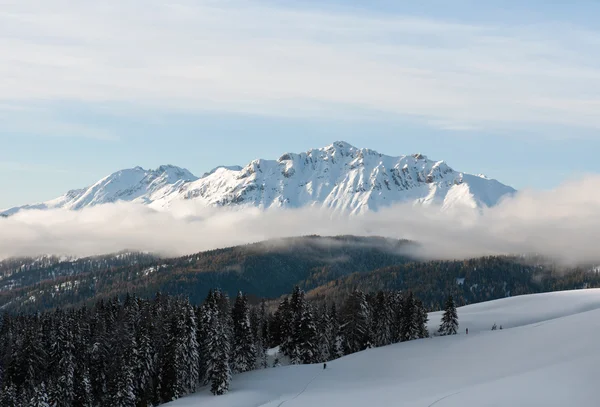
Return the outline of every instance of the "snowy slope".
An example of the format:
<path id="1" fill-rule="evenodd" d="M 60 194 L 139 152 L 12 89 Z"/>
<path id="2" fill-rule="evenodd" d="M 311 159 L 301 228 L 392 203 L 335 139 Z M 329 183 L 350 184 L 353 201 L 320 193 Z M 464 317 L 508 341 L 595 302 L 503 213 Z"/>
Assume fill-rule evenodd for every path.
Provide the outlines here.
<path id="1" fill-rule="evenodd" d="M 386 406 L 421 407 L 507 406 L 598 406 L 597 377 L 600 355 L 597 351 L 597 339 L 600 334 L 600 289 L 521 296 L 464 307 L 458 310 L 461 335 L 419 340 L 361 352 L 330 363 L 324 372 L 321 365 L 280 367 L 234 376 L 230 393 L 216 398 L 205 389 L 196 394 L 166 405 L 176 407 L 259 407 L 305 407 L 318 406 L 341 407 Z M 430 314 L 432 327 L 439 325 L 440 313 Z M 494 322 L 503 325 L 504 330 L 490 331 Z M 469 327 L 469 335 L 464 334 L 464 327 Z"/>
<path id="2" fill-rule="evenodd" d="M 369 149 L 359 149 L 341 141 L 329 146 L 298 154 L 286 153 L 276 160 L 255 160 L 244 167 L 218 167 L 206 173 L 198 179 L 188 172 L 174 167 L 163 167 L 156 171 L 148 171 L 138 168 L 118 172 L 100 181 L 90 188 L 73 191 L 53 201 L 38 205 L 11 209 L 7 213 L 14 213 L 20 209 L 61 207 L 73 209 L 119 200 L 141 202 L 157 209 L 168 209 L 177 201 L 192 200 L 207 206 L 250 206 L 262 208 L 315 206 L 328 208 L 342 212 L 362 213 L 401 202 L 408 202 L 424 205 L 439 205 L 445 209 L 456 207 L 480 208 L 495 205 L 502 197 L 514 193 L 514 189 L 495 180 L 455 171 L 442 161 L 433 161 L 420 154 L 397 157 L 388 156 Z"/>

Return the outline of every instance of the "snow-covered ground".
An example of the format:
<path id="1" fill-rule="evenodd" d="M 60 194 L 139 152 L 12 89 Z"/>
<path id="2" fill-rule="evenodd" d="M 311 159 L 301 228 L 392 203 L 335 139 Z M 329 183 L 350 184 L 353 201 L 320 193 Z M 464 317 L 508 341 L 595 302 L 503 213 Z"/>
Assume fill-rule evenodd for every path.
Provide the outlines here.
<path id="1" fill-rule="evenodd" d="M 600 335 L 600 289 L 592 289 L 515 297 L 459 308 L 460 335 L 424 339 L 361 352 L 329 363 L 326 371 L 321 365 L 280 367 L 234 376 L 229 395 L 214 397 L 205 388 L 196 394 L 169 404 L 173 407 L 309 407 L 316 406 L 339 407 L 364 406 L 373 407 L 396 406 L 416 407 L 497 406 L 599 406 L 600 400 L 597 390 L 600 365 L 598 346 Z M 432 330 L 438 325 L 441 314 L 430 314 Z M 490 331 L 494 323 L 503 326 L 503 330 Z M 465 328 L 469 328 L 469 334 L 465 336 Z"/>

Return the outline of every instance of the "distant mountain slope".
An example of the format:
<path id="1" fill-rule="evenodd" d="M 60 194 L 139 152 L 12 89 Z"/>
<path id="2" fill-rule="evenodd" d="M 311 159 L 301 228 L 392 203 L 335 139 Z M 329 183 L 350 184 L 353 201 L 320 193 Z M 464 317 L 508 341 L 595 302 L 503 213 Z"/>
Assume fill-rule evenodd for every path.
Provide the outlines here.
<path id="1" fill-rule="evenodd" d="M 73 210 L 77 210 L 101 204 L 112 203 L 120 201 L 137 202 L 143 204 L 149 204 L 158 199 L 162 199 L 167 195 L 172 195 L 187 182 L 191 182 L 199 179 L 187 170 L 166 164 L 154 170 L 146 170 L 140 167 L 118 171 L 100 180 L 93 185 L 87 188 L 72 190 L 60 197 L 43 203 L 12 208 L 1 212 L 6 215 L 11 215 L 21 210 L 34 209 L 46 209 L 61 208 Z"/>
<path id="2" fill-rule="evenodd" d="M 281 207 L 323 207 L 342 212 L 362 213 L 398 203 L 405 202 L 423 205 L 439 205 L 444 209 L 455 207 L 482 208 L 496 205 L 502 197 L 513 194 L 516 190 L 495 180 L 455 171 L 443 161 L 433 161 L 420 154 L 392 157 L 366 148 L 360 149 L 340 140 L 329 146 L 298 154 L 286 153 L 276 160 L 257 159 L 244 166 L 220 166 L 198 178 L 186 170 L 172 166 L 164 166 L 152 171 L 136 168 L 117 172 L 99 181 L 91 187 L 72 191 L 54 200 L 39 204 L 12 208 L 1 213 L 12 214 L 24 209 L 66 208 L 75 210 L 99 204 L 120 201 L 138 202 L 160 210 L 168 209 L 174 202 L 190 200 L 209 206 L 249 206 L 262 208 Z"/>
<path id="3" fill-rule="evenodd" d="M 297 285 L 306 290 L 310 299 L 318 303 L 323 300 L 340 303 L 356 287 L 368 292 L 381 289 L 412 290 L 429 308 L 440 309 L 448 293 L 453 293 L 458 304 L 465 304 L 517 295 L 564 289 L 600 286 L 600 276 L 588 267 L 577 269 L 559 269 L 551 264 L 545 265 L 530 263 L 519 257 L 489 257 L 460 261 L 416 261 L 411 256 L 415 243 L 374 237 L 341 236 L 335 237 L 308 236 L 299 238 L 279 239 L 253 244 L 210 251 L 173 259 L 152 258 L 148 255 L 132 253 L 75 260 L 54 258 L 8 260 L 0 263 L 0 310 L 36 311 L 61 306 L 78 306 L 98 299 L 134 293 L 143 297 L 153 297 L 157 292 L 188 297 L 195 305 L 203 301 L 209 289 L 218 287 L 233 297 L 240 289 L 252 298 L 261 297 L 277 299 Z"/>

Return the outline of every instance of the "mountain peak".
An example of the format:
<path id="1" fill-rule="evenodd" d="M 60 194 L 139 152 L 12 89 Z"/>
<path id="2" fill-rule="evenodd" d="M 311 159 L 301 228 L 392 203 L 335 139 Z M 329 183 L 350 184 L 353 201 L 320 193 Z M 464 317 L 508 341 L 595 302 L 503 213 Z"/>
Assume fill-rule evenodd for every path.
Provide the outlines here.
<path id="1" fill-rule="evenodd" d="M 265 209 L 272 207 L 322 207 L 341 212 L 360 213 L 404 202 L 423 205 L 437 205 L 448 208 L 458 205 L 473 208 L 495 205 L 504 195 L 513 194 L 515 190 L 494 180 L 453 170 L 443 161 L 432 161 L 420 153 L 399 157 L 388 156 L 366 148 L 358 148 L 345 141 L 335 141 L 330 145 L 300 153 L 285 153 L 275 160 L 257 159 L 244 166 L 219 166 L 198 178 L 185 169 L 171 165 L 162 165 L 154 170 L 145 170 L 139 166 L 129 170 L 123 170 L 104 178 L 89 188 L 74 190 L 54 200 L 36 205 L 14 208 L 1 213 L 14 213 L 23 209 L 42 209 L 55 208 L 78 209 L 105 203 L 127 201 L 145 204 L 157 209 L 168 209 L 175 201 L 192 200 L 207 206 L 251 206 Z"/>

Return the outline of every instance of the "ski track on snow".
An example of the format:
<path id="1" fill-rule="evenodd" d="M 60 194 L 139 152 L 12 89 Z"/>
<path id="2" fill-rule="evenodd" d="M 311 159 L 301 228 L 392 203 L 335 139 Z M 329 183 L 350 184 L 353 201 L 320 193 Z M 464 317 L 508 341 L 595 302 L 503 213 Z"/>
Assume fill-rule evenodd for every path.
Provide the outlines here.
<path id="1" fill-rule="evenodd" d="M 293 397 L 289 399 L 283 401 L 276 407 L 281 407 L 286 403 L 290 401 L 292 401 L 296 399 L 301 395 L 306 392 L 306 391 L 309 387 L 322 373 L 318 373 L 312 378 L 300 392 Z"/>

